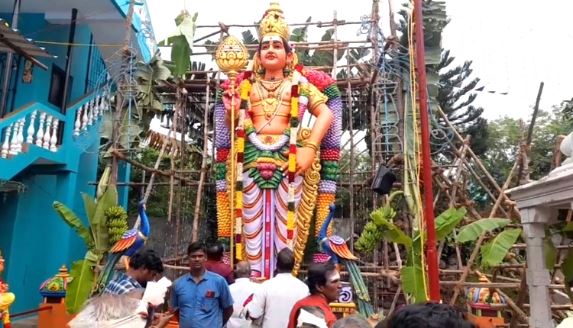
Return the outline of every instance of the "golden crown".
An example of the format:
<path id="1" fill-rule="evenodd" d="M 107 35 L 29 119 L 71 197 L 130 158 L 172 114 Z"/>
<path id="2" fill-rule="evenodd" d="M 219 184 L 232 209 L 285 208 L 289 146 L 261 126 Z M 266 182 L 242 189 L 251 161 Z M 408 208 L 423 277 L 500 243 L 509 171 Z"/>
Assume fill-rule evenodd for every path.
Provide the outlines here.
<path id="1" fill-rule="evenodd" d="M 259 30 L 259 37 L 261 41 L 264 36 L 273 35 L 277 35 L 283 38 L 288 42 L 290 34 L 288 26 L 284 19 L 283 11 L 280 7 L 278 2 L 271 2 L 269 9 L 267 9 L 260 23 Z"/>

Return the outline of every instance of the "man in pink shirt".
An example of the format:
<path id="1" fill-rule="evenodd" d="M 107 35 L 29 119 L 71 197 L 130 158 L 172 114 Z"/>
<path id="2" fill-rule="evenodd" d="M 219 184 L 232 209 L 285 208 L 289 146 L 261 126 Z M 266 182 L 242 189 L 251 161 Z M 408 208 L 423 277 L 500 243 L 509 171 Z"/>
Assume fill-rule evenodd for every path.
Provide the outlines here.
<path id="1" fill-rule="evenodd" d="M 234 283 L 234 278 L 233 271 L 230 265 L 226 264 L 222 261 L 223 255 L 224 250 L 222 244 L 218 243 L 214 243 L 207 247 L 207 260 L 205 266 L 207 270 L 218 274 L 222 276 L 226 280 L 229 285 Z"/>

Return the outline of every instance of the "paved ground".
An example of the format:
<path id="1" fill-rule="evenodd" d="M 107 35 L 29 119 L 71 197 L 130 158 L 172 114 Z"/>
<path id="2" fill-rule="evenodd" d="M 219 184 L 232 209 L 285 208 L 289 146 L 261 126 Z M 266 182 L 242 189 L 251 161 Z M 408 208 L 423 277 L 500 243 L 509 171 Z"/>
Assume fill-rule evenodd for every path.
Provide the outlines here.
<path id="1" fill-rule="evenodd" d="M 37 317 L 31 317 L 20 320 L 14 321 L 12 323 L 12 328 L 35 328 L 38 326 L 37 321 Z"/>

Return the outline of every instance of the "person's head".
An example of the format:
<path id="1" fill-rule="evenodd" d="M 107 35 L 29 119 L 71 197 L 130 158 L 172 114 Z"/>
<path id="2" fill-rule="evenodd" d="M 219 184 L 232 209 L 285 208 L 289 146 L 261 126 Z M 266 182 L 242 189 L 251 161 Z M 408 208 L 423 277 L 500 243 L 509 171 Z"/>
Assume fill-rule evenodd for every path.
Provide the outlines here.
<path id="1" fill-rule="evenodd" d="M 151 249 L 147 249 L 138 252 L 130 257 L 128 274 L 139 282 L 144 288 L 148 281 L 152 281 L 156 279 L 164 270 L 161 258 Z"/>
<path id="2" fill-rule="evenodd" d="M 454 307 L 447 304 L 427 303 L 425 304 L 414 304 L 406 306 L 398 310 L 386 320 L 376 326 L 376 328 L 439 328 L 443 327 L 454 328 L 475 328 L 476 326 L 467 319 L 467 314 Z"/>
<path id="3" fill-rule="evenodd" d="M 206 259 L 206 255 L 205 248 L 203 244 L 199 242 L 192 242 L 188 247 L 187 252 L 190 270 L 196 272 L 203 271 Z"/>
<path id="4" fill-rule="evenodd" d="M 248 261 L 240 261 L 235 265 L 235 269 L 234 272 L 235 278 L 249 278 L 251 274 L 251 269 L 250 265 Z"/>
<path id="5" fill-rule="evenodd" d="M 301 308 L 297 318 L 297 328 L 322 328 L 327 326 L 325 319 L 325 315 L 323 311 L 320 307 L 316 306 L 305 306 Z"/>
<path id="6" fill-rule="evenodd" d="M 208 260 L 217 261 L 221 261 L 223 256 L 224 250 L 223 245 L 217 242 L 212 244 L 207 247 L 206 252 L 207 258 Z"/>
<path id="7" fill-rule="evenodd" d="M 341 286 L 340 279 L 340 275 L 335 266 L 332 262 L 329 261 L 324 263 L 314 263 L 309 266 L 308 270 L 307 283 L 311 294 L 316 295 L 322 295 L 330 302 L 337 300 Z"/>
<path id="8" fill-rule="evenodd" d="M 293 253 L 289 248 L 285 247 L 277 254 L 277 259 L 276 268 L 278 273 L 288 273 L 292 271 L 294 267 L 294 255 Z"/>
<path id="9" fill-rule="evenodd" d="M 361 317 L 356 315 L 352 315 L 352 316 L 345 317 L 340 319 L 335 322 L 332 328 L 371 328 L 371 326 L 368 322 L 368 321 Z"/>

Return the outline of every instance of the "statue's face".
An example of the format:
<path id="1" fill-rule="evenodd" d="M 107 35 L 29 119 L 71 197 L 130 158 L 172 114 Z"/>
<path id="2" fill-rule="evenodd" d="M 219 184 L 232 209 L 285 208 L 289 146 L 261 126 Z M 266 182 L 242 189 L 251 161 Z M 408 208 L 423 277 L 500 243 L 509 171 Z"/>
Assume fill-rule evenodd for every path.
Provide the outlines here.
<path id="1" fill-rule="evenodd" d="M 286 67 L 288 61 L 292 60 L 292 53 L 287 53 L 282 39 L 278 36 L 266 36 L 261 43 L 260 51 L 259 53 L 261 65 L 267 70 L 272 71 L 281 70 Z"/>

